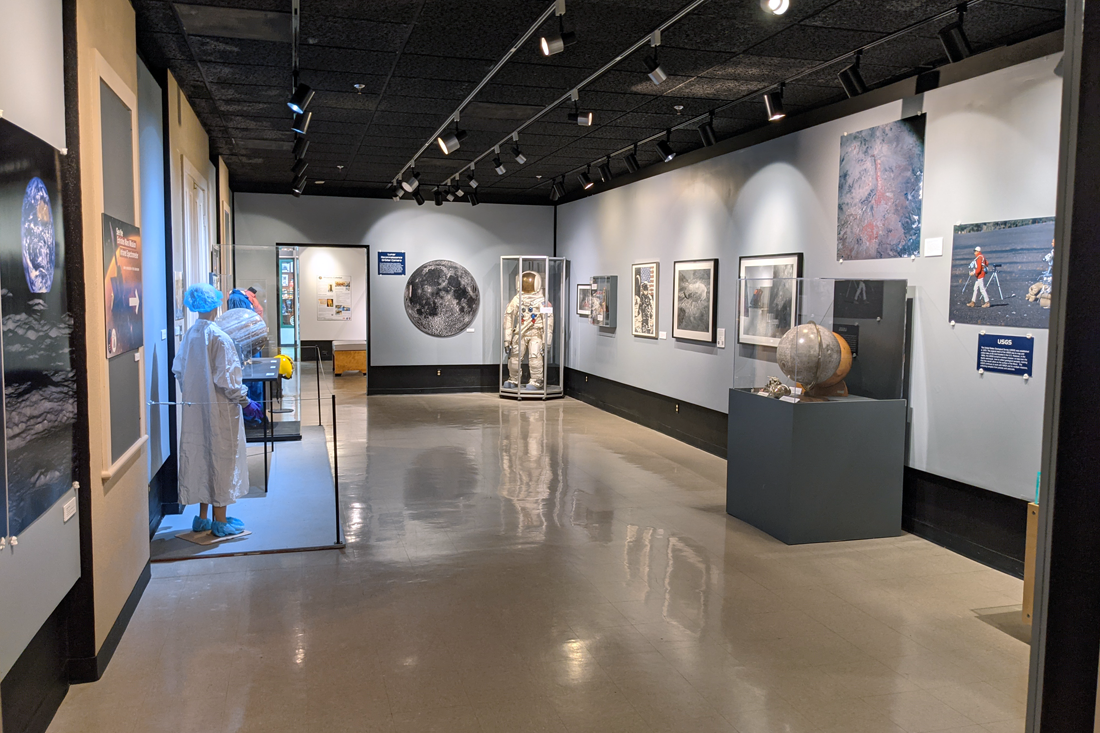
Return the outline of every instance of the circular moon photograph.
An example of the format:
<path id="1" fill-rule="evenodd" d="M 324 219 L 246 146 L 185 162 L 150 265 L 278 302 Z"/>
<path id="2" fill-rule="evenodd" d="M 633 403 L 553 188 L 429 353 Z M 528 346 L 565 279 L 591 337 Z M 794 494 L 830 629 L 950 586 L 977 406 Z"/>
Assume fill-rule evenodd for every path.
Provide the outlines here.
<path id="1" fill-rule="evenodd" d="M 447 337 L 463 332 L 472 322 L 478 311 L 480 300 L 479 288 L 472 274 L 459 264 L 446 260 L 435 260 L 426 263 L 417 268 L 408 279 L 404 294 L 404 306 L 410 321 L 421 331 L 432 336 Z"/>
<path id="2" fill-rule="evenodd" d="M 27 186 L 21 209 L 22 235 L 22 253 L 25 276 L 27 284 L 32 293 L 47 293 L 51 290 L 56 256 L 56 244 L 51 204 L 45 184 L 39 177 L 33 177 Z"/>

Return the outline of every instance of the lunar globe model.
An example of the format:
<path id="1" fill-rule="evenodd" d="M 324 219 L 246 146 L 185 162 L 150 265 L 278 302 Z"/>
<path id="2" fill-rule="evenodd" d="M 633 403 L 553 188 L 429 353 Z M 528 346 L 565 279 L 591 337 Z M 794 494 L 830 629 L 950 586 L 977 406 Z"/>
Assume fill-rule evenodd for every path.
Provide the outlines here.
<path id="1" fill-rule="evenodd" d="M 465 331 L 473 321 L 479 309 L 480 297 L 479 289 L 473 276 L 467 269 L 452 261 L 444 260 L 435 260 L 426 263 L 417 268 L 408 279 L 404 294 L 404 308 L 411 322 L 424 333 L 438 337 L 449 337 Z"/>
<path id="2" fill-rule="evenodd" d="M 23 266 L 27 284 L 31 292 L 38 294 L 47 293 L 51 290 L 56 256 L 56 243 L 52 210 L 48 193 L 44 183 L 39 177 L 33 177 L 27 185 L 21 209 L 21 237 Z"/>
<path id="3" fill-rule="evenodd" d="M 811 321 L 791 329 L 781 338 L 777 351 L 777 361 L 780 368 L 786 375 L 809 391 L 834 376 L 841 364 L 842 352 L 838 340 L 832 332 Z"/>

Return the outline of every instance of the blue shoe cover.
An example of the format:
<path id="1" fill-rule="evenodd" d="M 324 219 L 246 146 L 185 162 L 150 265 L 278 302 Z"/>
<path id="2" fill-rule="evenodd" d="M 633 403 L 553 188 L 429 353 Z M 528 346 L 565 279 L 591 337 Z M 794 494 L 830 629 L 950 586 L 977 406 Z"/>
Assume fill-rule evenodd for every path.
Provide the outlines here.
<path id="1" fill-rule="evenodd" d="M 203 519 L 196 516 L 191 527 L 193 532 L 203 532 L 210 531 L 212 527 L 212 519 Z"/>
<path id="2" fill-rule="evenodd" d="M 214 521 L 212 524 L 212 533 L 217 537 L 228 537 L 240 534 L 244 530 L 243 525 L 239 526 L 235 526 L 227 522 L 220 522 Z"/>
<path id="3" fill-rule="evenodd" d="M 240 528 L 244 528 L 244 522 L 237 518 L 227 516 L 226 523 L 232 526 Z"/>

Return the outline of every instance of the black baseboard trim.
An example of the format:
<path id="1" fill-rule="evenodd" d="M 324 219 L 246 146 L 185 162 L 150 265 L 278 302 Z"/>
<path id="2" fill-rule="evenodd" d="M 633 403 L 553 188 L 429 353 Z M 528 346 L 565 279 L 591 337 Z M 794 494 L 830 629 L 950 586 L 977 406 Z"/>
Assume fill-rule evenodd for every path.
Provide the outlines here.
<path id="1" fill-rule="evenodd" d="M 68 600 L 63 600 L 44 623 L 0 684 L 0 729 L 8 733 L 45 733 L 68 691 L 69 685 L 66 675 L 65 660 L 67 655 L 66 634 L 66 618 L 69 611 Z"/>
<path id="2" fill-rule="evenodd" d="M 68 659 L 67 674 L 69 682 L 75 684 L 99 681 L 111 660 L 145 590 L 151 578 L 151 564 L 147 562 L 98 653 L 94 657 L 74 658 Z"/>
<path id="3" fill-rule="evenodd" d="M 368 395 L 478 392 L 496 392 L 499 388 L 500 365 L 496 364 L 472 364 L 468 365 L 419 365 L 397 366 L 370 366 L 368 372 Z M 349 375 L 353 380 L 357 375 Z"/>
<path id="4" fill-rule="evenodd" d="M 679 400 L 567 367 L 565 371 L 565 393 L 569 396 L 672 437 L 720 457 L 726 458 L 728 421 L 726 413 Z"/>
<path id="5" fill-rule="evenodd" d="M 902 526 L 904 530 L 992 568 L 1022 579 L 1026 533 L 1026 501 L 907 467 L 904 474 Z M 727 414 L 566 367 L 565 374 L 565 391 L 567 395 L 721 457 L 726 458 L 728 425 Z"/>
<path id="6" fill-rule="evenodd" d="M 978 562 L 1019 578 L 1023 578 L 1026 537 L 1027 505 L 1026 501 L 911 468 L 905 467 L 903 501 L 903 529 Z"/>

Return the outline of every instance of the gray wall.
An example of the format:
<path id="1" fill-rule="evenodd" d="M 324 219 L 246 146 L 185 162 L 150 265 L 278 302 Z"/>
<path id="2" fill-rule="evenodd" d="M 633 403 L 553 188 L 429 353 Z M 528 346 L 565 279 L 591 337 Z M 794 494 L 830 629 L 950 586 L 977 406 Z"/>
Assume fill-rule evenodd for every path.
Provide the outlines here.
<path id="1" fill-rule="evenodd" d="M 237 245 L 312 244 L 367 244 L 370 248 L 370 296 L 371 364 L 377 366 L 497 363 L 500 350 L 499 257 L 508 254 L 550 255 L 553 251 L 553 209 L 549 207 L 453 203 L 441 207 L 389 200 L 237 193 L 235 199 Z M 444 339 L 427 336 L 414 327 L 403 310 L 403 292 L 407 278 L 417 266 L 433 259 L 450 259 L 467 268 L 474 275 L 481 292 L 481 307 L 472 327 L 476 330 Z M 405 251 L 407 267 L 407 277 L 377 275 L 378 251 Z"/>
<path id="2" fill-rule="evenodd" d="M 309 247 L 301 250 L 299 264 L 300 280 L 299 293 L 300 337 L 303 341 L 316 340 L 350 340 L 361 341 L 367 338 L 367 250 L 360 248 L 334 247 Z M 352 290 L 352 306 L 351 321 L 318 321 L 317 316 L 317 299 L 316 290 L 318 277 L 345 276 L 351 278 Z"/>
<path id="3" fill-rule="evenodd" d="M 911 466 L 1020 498 L 1033 498 L 1040 457 L 1047 332 L 1036 329 L 1035 373 L 1029 383 L 1007 375 L 978 375 L 975 366 L 979 326 L 949 326 L 947 311 L 952 230 L 955 224 L 1054 215 L 1061 81 L 1054 75 L 1055 55 L 930 92 L 922 100 L 928 119 L 922 238 L 944 237 L 945 253 L 941 258 L 836 262 L 836 219 L 840 135 L 902 118 L 902 102 L 894 103 L 561 206 L 558 211 L 558 255 L 571 259 L 573 283 L 597 274 L 615 274 L 628 283 L 631 263 L 655 259 L 661 262 L 659 329 L 671 331 L 672 262 L 679 259 L 720 258 L 719 327 L 725 327 L 730 348 L 631 337 L 628 316 L 614 333 L 602 332 L 578 318 L 571 303 L 568 366 L 725 412 L 734 372 L 736 280 L 739 256 L 804 251 L 806 277 L 905 278 L 915 298 Z M 630 313 L 630 287 L 619 287 L 619 314 Z M 1028 330 L 1005 328 L 997 332 L 1025 334 Z"/>

